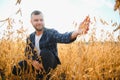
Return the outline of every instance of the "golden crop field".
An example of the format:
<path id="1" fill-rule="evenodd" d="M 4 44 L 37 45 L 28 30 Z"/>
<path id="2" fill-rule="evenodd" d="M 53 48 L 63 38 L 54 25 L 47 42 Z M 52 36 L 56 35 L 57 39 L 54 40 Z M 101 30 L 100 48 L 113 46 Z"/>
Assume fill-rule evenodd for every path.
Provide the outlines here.
<path id="1" fill-rule="evenodd" d="M 120 42 L 107 41 L 105 42 L 95 42 L 93 41 L 86 43 L 82 41 L 75 41 L 74 43 L 68 44 L 58 44 L 59 56 L 62 64 L 58 66 L 55 70 L 51 70 L 50 74 L 51 73 L 52 74 L 50 79 L 53 80 L 120 80 Z M 21 77 L 19 76 L 14 76 L 11 72 L 13 65 L 17 64 L 20 60 L 22 60 L 26 59 L 24 55 L 24 51 L 26 44 L 22 37 L 17 36 L 17 37 L 13 39 L 10 36 L 12 35 L 6 35 L 9 36 L 8 38 L 4 37 L 0 40 L 0 80 L 12 80 L 14 79 L 19 80 L 23 80 L 27 78 L 29 79 L 27 80 L 35 80 L 35 77 L 32 72 L 25 74 L 21 75 Z M 24 36 L 22 34 L 22 33 L 18 35 Z M 10 34 L 9 32 L 8 34 Z"/>
<path id="2" fill-rule="evenodd" d="M 58 65 L 56 69 L 50 71 L 51 76 L 50 79 L 51 80 L 120 80 L 120 36 L 118 36 L 118 41 L 115 42 L 112 34 L 106 33 L 105 34 L 103 30 L 100 32 L 103 33 L 109 37 L 109 40 L 107 40 L 103 42 L 99 41 L 95 41 L 96 38 L 94 37 L 95 33 L 94 32 L 96 31 L 93 31 L 91 35 L 92 35 L 91 40 L 87 42 L 83 40 L 78 40 L 70 44 L 58 44 L 58 53 L 61 63 L 61 65 Z M 30 66 L 30 72 L 28 73 L 24 73 L 20 76 L 16 76 L 11 73 L 14 65 L 17 65 L 19 68 L 18 63 L 19 61 L 23 60 L 27 60 L 25 56 L 24 57 L 24 52 L 26 45 L 25 39 L 27 34 L 26 34 L 24 29 L 22 28 L 16 31 L 15 35 L 17 36 L 13 37 L 14 33 L 14 31 L 12 31 L 12 24 L 14 24 L 14 19 L 10 18 L 7 18 L 7 19 L 0 21 L 1 22 L 7 22 L 8 25 L 6 30 L 2 38 L 0 38 L 0 80 L 36 80 L 36 72 L 32 72 Z M 114 8 L 115 12 L 117 10 L 119 10 L 120 13 L 120 1 L 118 0 L 116 0 L 116 4 L 115 4 Z M 119 27 L 117 24 L 118 23 L 113 23 L 113 21 L 111 21 L 112 27 L 114 27 L 118 26 L 118 27 L 113 31 L 116 31 L 120 29 L 120 24 Z M 104 25 L 109 25 L 109 23 L 106 23 L 108 22 L 101 19 L 100 18 L 100 22 Z M 22 12 L 20 7 L 16 13 L 16 15 L 20 14 L 22 17 Z M 21 0 L 16 0 L 16 5 L 20 5 Z M 94 23 L 99 20 L 97 20 L 94 16 L 93 22 L 94 21 L 95 22 L 90 25 L 94 25 Z M 23 27 L 23 23 L 22 20 L 19 20 L 19 22 Z"/>

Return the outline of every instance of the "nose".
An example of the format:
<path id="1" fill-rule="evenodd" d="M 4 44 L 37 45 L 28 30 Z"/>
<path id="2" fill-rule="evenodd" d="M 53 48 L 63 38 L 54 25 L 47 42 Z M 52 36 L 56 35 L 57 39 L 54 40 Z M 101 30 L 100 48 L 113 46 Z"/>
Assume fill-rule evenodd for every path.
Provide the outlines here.
<path id="1" fill-rule="evenodd" d="M 36 23 L 41 24 L 42 24 L 42 20 L 41 22 L 40 20 Z"/>

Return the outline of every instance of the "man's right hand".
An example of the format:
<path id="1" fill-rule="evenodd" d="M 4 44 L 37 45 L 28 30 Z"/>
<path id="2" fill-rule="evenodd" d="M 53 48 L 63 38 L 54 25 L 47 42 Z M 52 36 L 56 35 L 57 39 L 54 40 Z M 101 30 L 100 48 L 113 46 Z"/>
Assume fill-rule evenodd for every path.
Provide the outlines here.
<path id="1" fill-rule="evenodd" d="M 43 69 L 42 63 L 37 62 L 39 61 L 33 60 L 32 63 L 33 67 L 37 70 L 39 70 Z"/>

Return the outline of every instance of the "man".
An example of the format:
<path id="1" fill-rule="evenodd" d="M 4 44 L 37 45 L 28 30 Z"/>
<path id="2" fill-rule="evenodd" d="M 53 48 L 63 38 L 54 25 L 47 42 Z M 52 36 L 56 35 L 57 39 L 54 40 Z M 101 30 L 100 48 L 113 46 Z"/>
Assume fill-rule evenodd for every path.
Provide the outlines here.
<path id="1" fill-rule="evenodd" d="M 71 32 L 69 32 L 62 34 L 57 31 L 53 29 L 49 29 L 45 27 L 44 22 L 43 16 L 42 12 L 41 12 L 37 10 L 36 10 L 31 13 L 31 23 L 35 29 L 35 32 L 31 33 L 29 38 L 27 38 L 27 45 L 31 47 L 26 48 L 25 54 L 29 59 L 32 58 L 31 61 L 32 65 L 36 70 L 40 70 L 44 69 L 47 74 L 52 67 L 52 69 L 56 68 L 57 65 L 61 63 L 60 62 L 58 55 L 57 48 L 57 43 L 70 43 L 76 40 L 77 36 L 82 34 L 86 34 L 88 32 L 89 28 L 90 19 L 88 15 L 85 20 L 81 23 L 79 28 L 75 31 Z M 19 64 L 22 68 L 23 64 L 24 63 L 20 63 Z M 14 67 L 13 72 L 14 74 L 16 69 Z M 32 51 L 32 56 L 30 55 L 30 51 Z M 37 58 L 40 57 L 41 57 L 41 61 Z M 28 64 L 25 62 L 27 61 L 23 62 L 27 64 L 24 65 Z M 37 51 L 35 50 L 36 48 L 37 50 Z"/>

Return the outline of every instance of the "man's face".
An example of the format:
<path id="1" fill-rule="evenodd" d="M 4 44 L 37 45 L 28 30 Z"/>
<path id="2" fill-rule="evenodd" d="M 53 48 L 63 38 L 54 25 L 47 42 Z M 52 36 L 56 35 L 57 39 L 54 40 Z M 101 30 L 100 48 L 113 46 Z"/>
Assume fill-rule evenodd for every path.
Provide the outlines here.
<path id="1" fill-rule="evenodd" d="M 41 31 L 43 29 L 44 25 L 43 15 L 42 14 L 36 15 L 33 14 L 31 17 L 31 22 L 33 26 L 36 30 L 37 31 Z"/>

